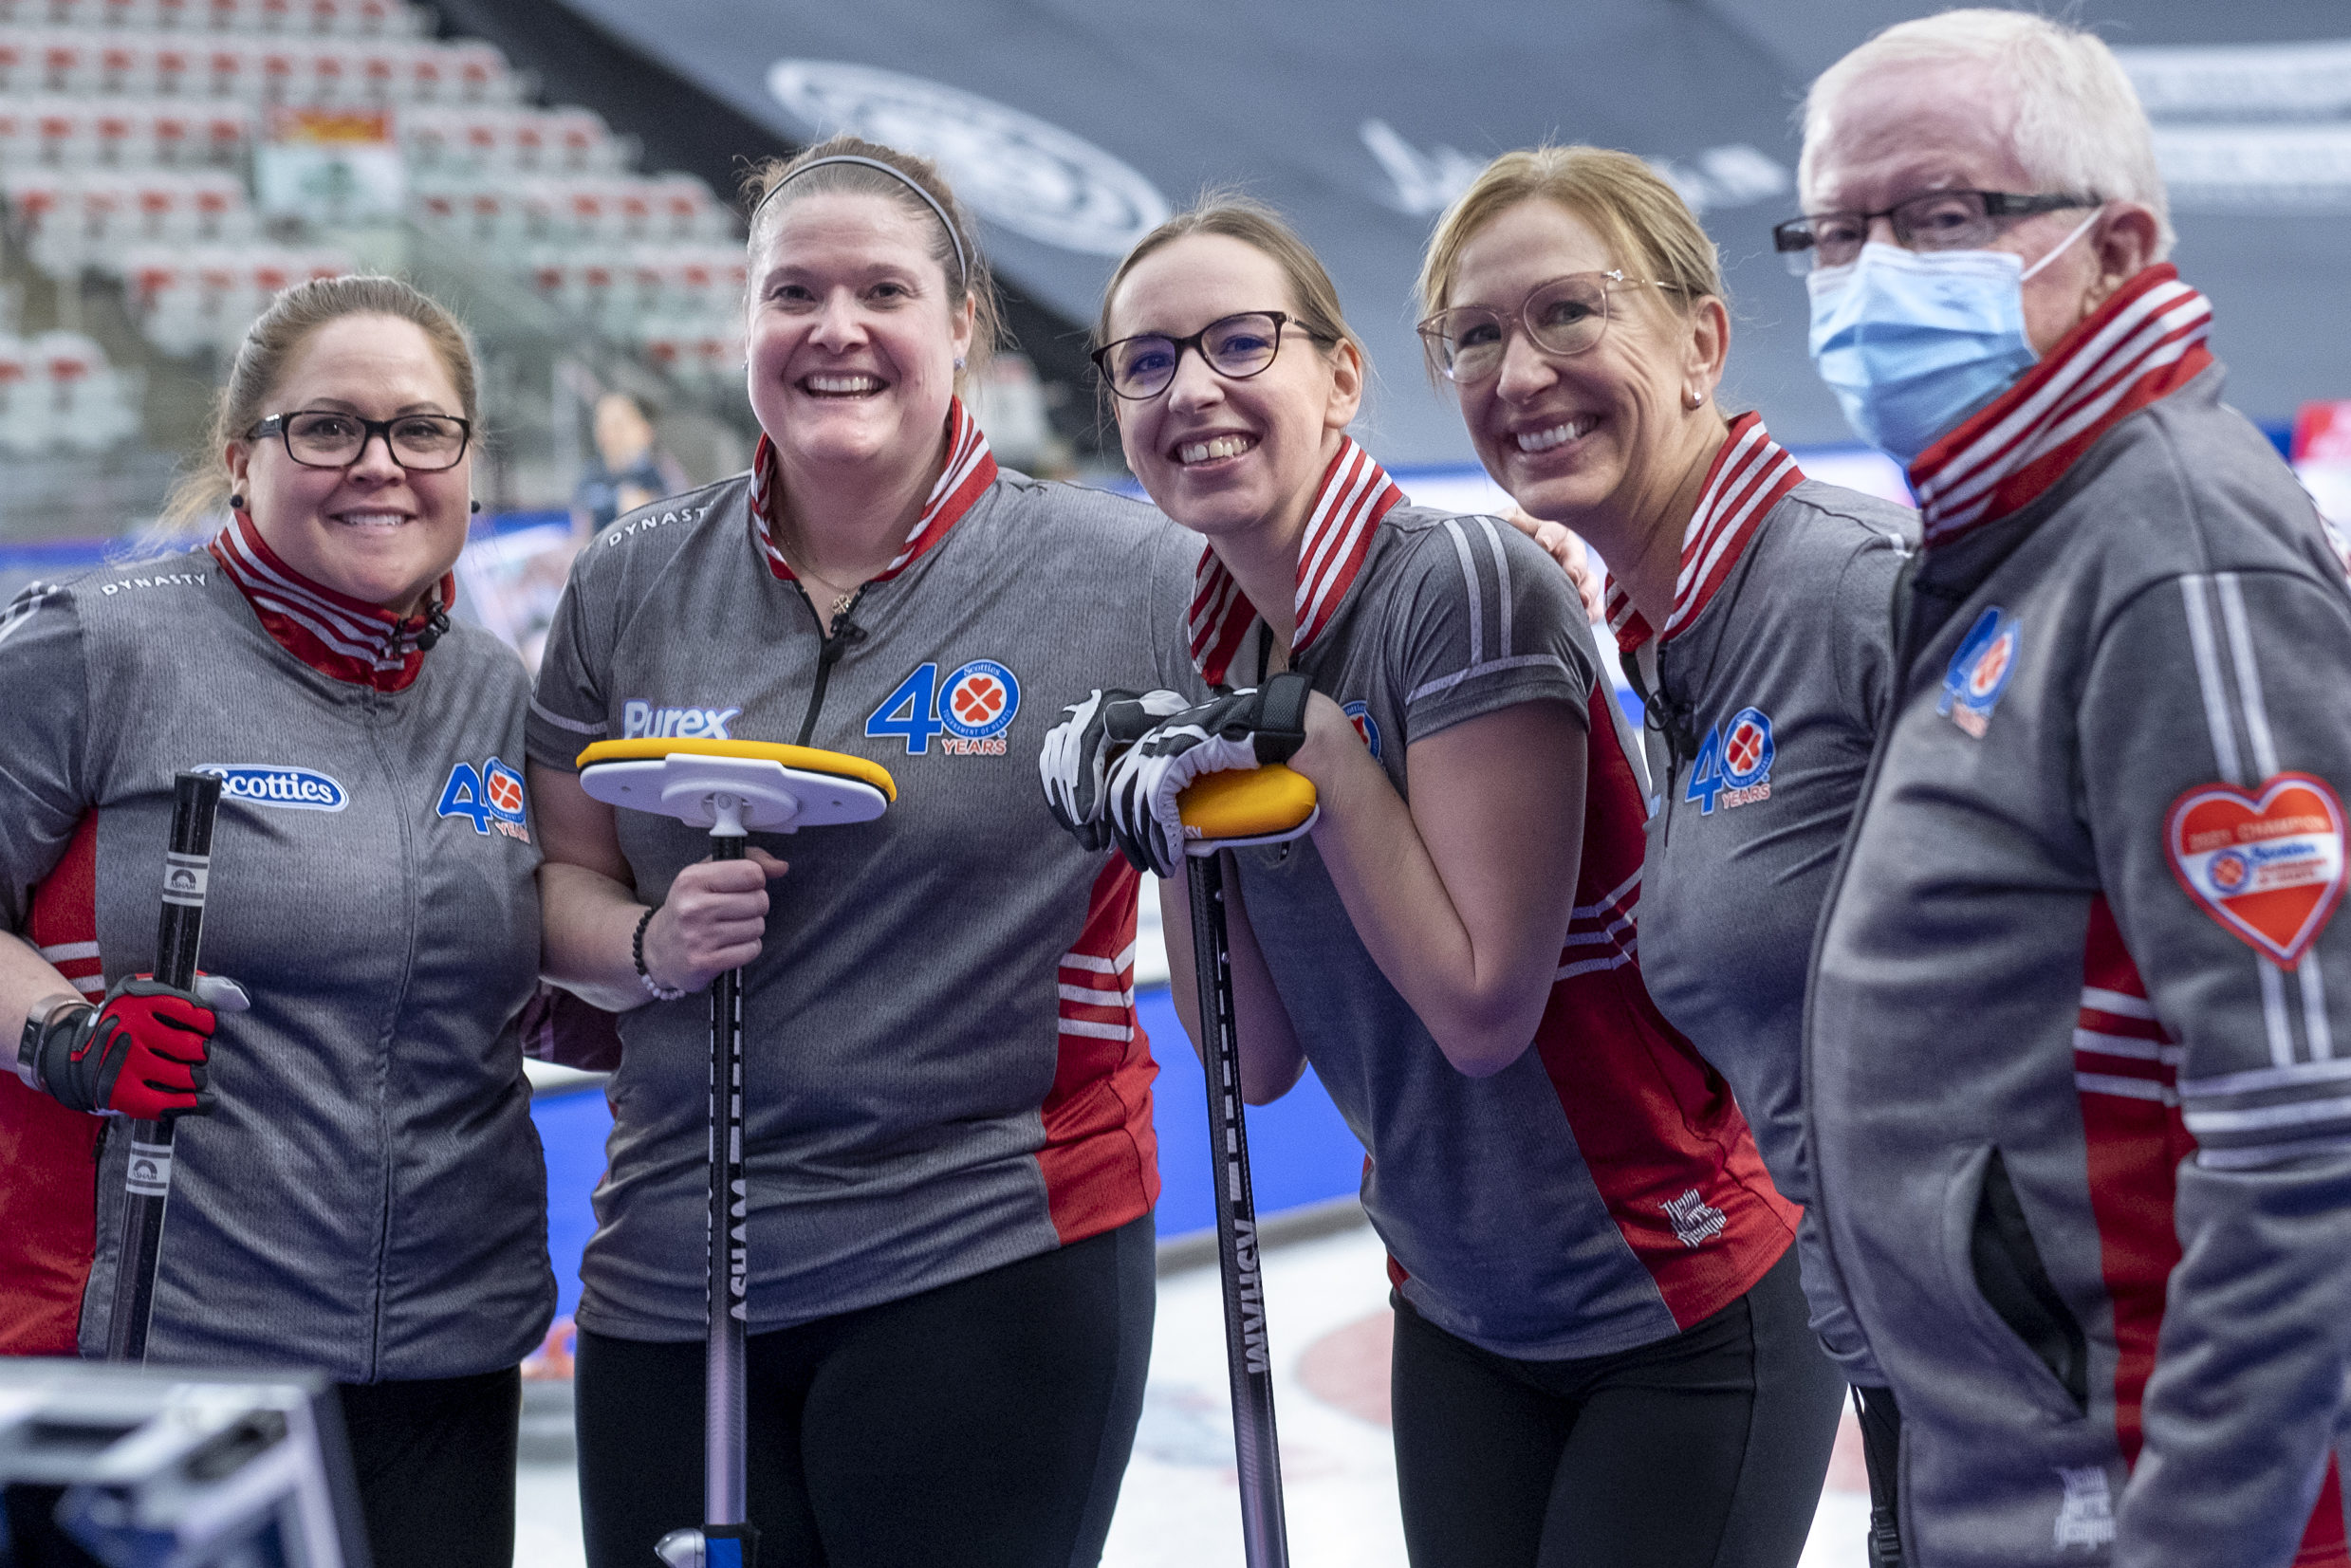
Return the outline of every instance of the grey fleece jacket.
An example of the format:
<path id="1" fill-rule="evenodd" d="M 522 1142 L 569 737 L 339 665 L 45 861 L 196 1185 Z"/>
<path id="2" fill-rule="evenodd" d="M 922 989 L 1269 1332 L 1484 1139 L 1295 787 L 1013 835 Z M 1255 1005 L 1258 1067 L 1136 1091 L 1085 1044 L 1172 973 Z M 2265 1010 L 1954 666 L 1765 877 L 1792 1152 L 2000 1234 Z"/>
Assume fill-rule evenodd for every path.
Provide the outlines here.
<path id="1" fill-rule="evenodd" d="M 2115 425 L 2032 502 L 1918 557 L 1898 595 L 1893 700 L 1815 954 L 1805 1061 L 1819 1208 L 1840 1283 L 1903 1407 L 1902 1523 L 1915 1568 L 2109 1562 L 2138 1568 L 2260 1568 L 2290 1562 L 2320 1491 L 2351 1355 L 2351 923 L 2332 918 L 2343 883 L 2342 788 L 2351 784 L 2351 597 L 2308 502 L 2260 434 L 2222 404 L 2216 366 Z"/>

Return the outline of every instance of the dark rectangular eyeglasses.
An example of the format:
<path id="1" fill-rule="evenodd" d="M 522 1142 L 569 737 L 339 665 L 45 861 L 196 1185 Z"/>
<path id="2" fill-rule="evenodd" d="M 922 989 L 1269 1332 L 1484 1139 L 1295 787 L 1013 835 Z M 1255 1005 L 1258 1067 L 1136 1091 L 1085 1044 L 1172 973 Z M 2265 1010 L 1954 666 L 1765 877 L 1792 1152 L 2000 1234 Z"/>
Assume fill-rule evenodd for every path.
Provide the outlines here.
<path id="1" fill-rule="evenodd" d="M 1837 212 L 1802 216 L 1773 227 L 1774 245 L 1791 272 L 1801 275 L 1815 268 L 1846 265 L 1858 259 L 1873 221 L 1880 217 L 1890 218 L 1897 244 L 1919 251 L 1982 249 L 1998 235 L 2005 220 L 2057 211 L 2102 206 L 2096 194 L 2024 194 L 1975 190 L 1949 190 L 1923 194 L 1879 212 Z"/>
<path id="2" fill-rule="evenodd" d="M 435 471 L 454 468 L 462 458 L 470 442 L 471 421 L 454 416 L 424 414 L 404 415 L 386 420 L 369 420 L 350 413 L 327 410 L 307 410 L 269 415 L 258 422 L 249 434 L 249 440 L 278 436 L 293 462 L 311 468 L 343 468 L 359 460 L 370 439 L 382 436 L 396 463 L 413 471 Z"/>
<path id="3" fill-rule="evenodd" d="M 1143 334 L 1118 340 L 1093 351 L 1091 358 L 1114 395 L 1138 401 L 1155 397 L 1171 385 L 1184 351 L 1196 351 L 1213 371 L 1230 379 L 1245 379 L 1262 373 L 1277 357 L 1287 314 L 1277 311 L 1250 311 L 1220 318 L 1188 337 L 1176 338 L 1162 334 Z M 1300 331 L 1316 336 L 1301 323 Z"/>

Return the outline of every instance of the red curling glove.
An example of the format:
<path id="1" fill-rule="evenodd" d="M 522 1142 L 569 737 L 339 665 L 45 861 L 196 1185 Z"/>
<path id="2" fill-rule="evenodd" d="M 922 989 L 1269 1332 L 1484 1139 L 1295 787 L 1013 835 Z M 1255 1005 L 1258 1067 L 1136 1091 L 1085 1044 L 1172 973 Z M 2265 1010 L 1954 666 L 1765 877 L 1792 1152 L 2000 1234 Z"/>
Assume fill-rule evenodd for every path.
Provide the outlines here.
<path id="1" fill-rule="evenodd" d="M 209 1042 L 217 1023 L 214 1007 L 197 995 L 140 975 L 120 982 L 98 1007 L 85 1005 L 61 1009 L 46 1024 L 32 1058 L 39 1086 L 69 1109 L 98 1114 L 119 1114 L 141 1120 L 209 1113 L 213 1102 L 207 1087 Z"/>

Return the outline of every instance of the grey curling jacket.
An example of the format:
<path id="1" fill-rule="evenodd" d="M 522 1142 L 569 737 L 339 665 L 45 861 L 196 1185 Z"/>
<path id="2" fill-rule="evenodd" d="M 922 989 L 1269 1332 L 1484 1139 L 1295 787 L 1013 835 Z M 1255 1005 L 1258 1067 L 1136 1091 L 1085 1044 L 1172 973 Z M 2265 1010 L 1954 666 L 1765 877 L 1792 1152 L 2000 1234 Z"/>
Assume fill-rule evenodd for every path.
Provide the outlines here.
<path id="1" fill-rule="evenodd" d="M 1901 1523 L 1914 1568 L 2085 1563 L 2273 1568 L 2292 1560 L 2323 1482 L 2351 1338 L 2351 923 L 2333 918 L 2343 877 L 2342 791 L 2351 781 L 2351 597 L 2310 505 L 2262 435 L 2220 401 L 2222 370 L 2175 354 L 2181 383 L 2100 434 L 2035 499 L 1938 540 L 1931 496 L 1926 546 L 1898 593 L 1893 700 L 1818 944 L 1808 1005 L 1805 1079 L 1820 1213 L 1842 1288 L 1902 1407 Z M 2076 331 L 2094 332 L 2178 297 L 2167 267 Z"/>
<path id="2" fill-rule="evenodd" d="M 221 558 L 204 552 L 25 589 L 0 618 L 0 702 L 11 733 L 0 768 L 0 913 L 90 994 L 152 964 L 176 769 L 223 770 L 201 963 L 250 989 L 252 1010 L 222 1017 L 211 1049 L 215 1113 L 179 1123 L 149 1356 L 157 1363 L 302 1367 L 348 1382 L 450 1377 L 515 1365 L 543 1337 L 555 1299 L 546 1245 L 546 1181 L 514 1023 L 535 985 L 539 942 L 535 849 L 520 789 L 527 678 L 513 653 L 479 628 L 456 623 L 428 654 L 396 640 L 391 657 L 340 654 L 321 643 L 379 613 L 304 584 L 249 538 L 239 563 L 305 657 L 272 636 Z M 111 1116 L 97 1153 L 96 1214 L 39 1216 L 97 1245 L 83 1298 L 82 1350 L 103 1354 L 129 1130 Z"/>

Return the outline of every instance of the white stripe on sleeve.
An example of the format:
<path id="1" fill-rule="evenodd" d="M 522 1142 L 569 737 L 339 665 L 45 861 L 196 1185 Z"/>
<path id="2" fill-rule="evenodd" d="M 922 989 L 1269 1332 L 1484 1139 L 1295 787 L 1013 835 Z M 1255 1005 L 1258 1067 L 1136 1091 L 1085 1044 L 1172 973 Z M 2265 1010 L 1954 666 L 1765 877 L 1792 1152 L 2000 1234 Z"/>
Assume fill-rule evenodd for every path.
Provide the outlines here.
<path id="1" fill-rule="evenodd" d="M 2257 783 L 2276 775 L 2279 767 L 2249 632 L 2238 573 L 2223 573 L 2215 578 L 2223 623 L 2228 636 L 2252 754 Z"/>
<path id="2" fill-rule="evenodd" d="M 533 697 L 529 702 L 530 710 L 544 721 L 566 731 L 596 737 L 605 736 L 608 727 L 603 724 L 590 724 L 573 720 L 551 711 Z"/>
<path id="3" fill-rule="evenodd" d="M 2179 580 L 2207 724 L 2220 776 L 2230 784 L 2242 785 L 2249 782 L 2243 776 L 2220 673 L 2210 611 L 2202 596 L 2202 579 L 2191 576 Z"/>
<path id="4" fill-rule="evenodd" d="M 1482 596 L 1473 560 L 1464 532 L 1457 519 L 1447 519 L 1443 526 L 1451 539 L 1465 578 L 1469 615 L 1469 667 L 1473 668 L 1483 662 L 1483 612 Z"/>

